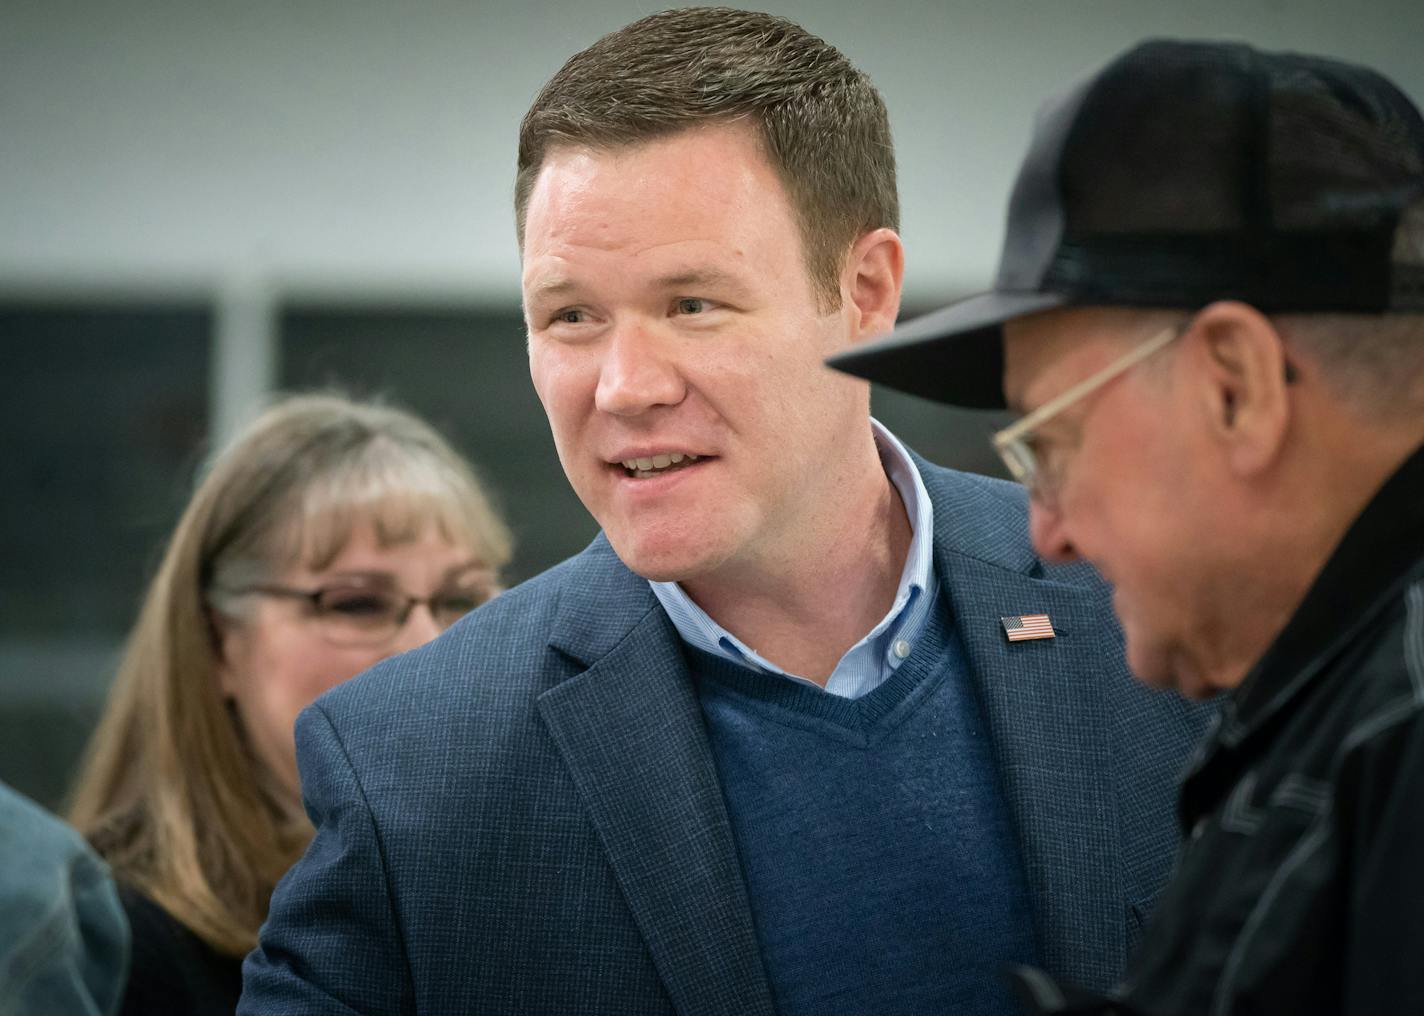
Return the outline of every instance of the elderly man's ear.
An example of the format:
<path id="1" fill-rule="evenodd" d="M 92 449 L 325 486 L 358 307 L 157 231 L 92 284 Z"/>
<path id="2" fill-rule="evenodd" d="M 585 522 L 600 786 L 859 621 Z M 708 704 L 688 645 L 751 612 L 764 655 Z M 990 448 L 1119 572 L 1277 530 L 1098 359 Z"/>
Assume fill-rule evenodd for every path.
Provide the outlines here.
<path id="1" fill-rule="evenodd" d="M 1280 335 L 1267 317 L 1245 303 L 1229 301 L 1211 304 L 1197 315 L 1187 339 L 1199 383 L 1199 394 L 1212 440 L 1218 443 L 1232 472 L 1243 478 L 1260 474 L 1276 461 L 1283 447 L 1290 422 L 1290 365 Z"/>

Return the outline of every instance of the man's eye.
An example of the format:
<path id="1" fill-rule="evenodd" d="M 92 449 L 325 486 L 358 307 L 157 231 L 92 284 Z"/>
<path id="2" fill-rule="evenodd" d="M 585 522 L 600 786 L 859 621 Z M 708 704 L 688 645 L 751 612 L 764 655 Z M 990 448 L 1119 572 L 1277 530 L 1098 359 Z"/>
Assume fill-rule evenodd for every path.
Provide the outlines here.
<path id="1" fill-rule="evenodd" d="M 581 309 L 575 308 L 567 308 L 556 313 L 553 318 L 553 323 L 578 324 L 584 321 L 584 313 Z"/>
<path id="2" fill-rule="evenodd" d="M 1061 473 L 1065 455 L 1065 450 L 1061 441 L 1047 441 L 1040 439 L 1032 440 L 1031 446 L 1035 460 L 1040 471 L 1045 477 L 1055 478 Z"/>
<path id="3" fill-rule="evenodd" d="M 1020 439 L 1040 466 L 1046 465 L 1049 460 L 1055 456 L 1056 450 L 1053 442 L 1045 441 L 1038 433 L 1031 433 Z"/>
<path id="4" fill-rule="evenodd" d="M 706 305 L 706 301 L 700 298 L 679 298 L 676 303 L 676 308 L 679 314 L 695 315 L 703 313 L 707 309 Z"/>

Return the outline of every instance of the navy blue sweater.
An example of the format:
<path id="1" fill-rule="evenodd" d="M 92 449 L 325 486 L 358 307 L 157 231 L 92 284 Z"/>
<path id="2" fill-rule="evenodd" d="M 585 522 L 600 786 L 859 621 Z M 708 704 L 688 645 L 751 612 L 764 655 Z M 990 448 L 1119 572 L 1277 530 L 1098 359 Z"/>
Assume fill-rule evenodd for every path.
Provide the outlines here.
<path id="1" fill-rule="evenodd" d="M 970 1016 L 1016 1013 L 1002 973 L 1006 963 L 1034 963 L 1036 953 L 1028 891 L 1016 839 L 999 787 L 992 749 L 965 663 L 940 599 L 911 655 L 883 685 L 857 700 L 840 698 L 780 676 L 761 674 L 689 647 L 688 652 L 741 859 L 765 964 L 780 1015 L 937 1013 Z"/>

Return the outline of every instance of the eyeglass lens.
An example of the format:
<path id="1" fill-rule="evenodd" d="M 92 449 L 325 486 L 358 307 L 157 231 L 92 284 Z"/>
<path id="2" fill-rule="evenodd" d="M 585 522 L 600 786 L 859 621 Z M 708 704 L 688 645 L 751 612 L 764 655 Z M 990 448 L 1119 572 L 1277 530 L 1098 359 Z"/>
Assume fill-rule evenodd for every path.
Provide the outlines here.
<path id="1" fill-rule="evenodd" d="M 432 615 L 442 629 L 448 627 L 489 598 L 489 591 L 470 589 L 451 590 L 436 594 L 427 601 L 403 596 L 391 590 L 361 586 L 333 586 L 320 589 L 314 598 L 317 614 L 329 636 L 337 640 L 376 641 L 394 635 L 417 603 L 427 602 Z"/>

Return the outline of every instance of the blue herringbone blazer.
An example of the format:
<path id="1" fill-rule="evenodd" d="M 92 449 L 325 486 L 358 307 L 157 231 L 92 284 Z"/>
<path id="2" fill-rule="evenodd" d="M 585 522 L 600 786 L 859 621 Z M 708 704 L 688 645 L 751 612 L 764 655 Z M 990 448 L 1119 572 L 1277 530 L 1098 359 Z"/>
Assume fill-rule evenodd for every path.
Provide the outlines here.
<path id="1" fill-rule="evenodd" d="M 241 1013 L 667 1013 L 748 1016 L 774 1010 L 717 774 L 678 636 L 645 581 L 628 571 L 601 536 L 582 554 L 497 598 L 426 647 L 391 660 L 322 696 L 298 721 L 297 740 L 304 795 L 318 832 L 309 850 L 278 887 L 259 947 L 247 960 Z M 1087 567 L 1046 568 L 1027 543 L 1025 500 L 1019 487 L 918 462 L 935 507 L 935 566 L 965 647 L 994 741 L 994 753 L 1024 854 L 1042 956 L 1051 971 L 1073 982 L 1101 986 L 1114 980 L 1164 878 L 1176 843 L 1173 803 L 1178 772 L 1205 719 L 1178 698 L 1142 688 L 1127 674 L 1104 586 Z M 1001 616 L 1047 611 L 1060 635 L 1051 640 L 1008 643 Z"/>

